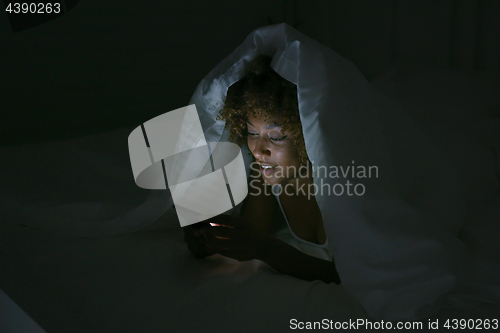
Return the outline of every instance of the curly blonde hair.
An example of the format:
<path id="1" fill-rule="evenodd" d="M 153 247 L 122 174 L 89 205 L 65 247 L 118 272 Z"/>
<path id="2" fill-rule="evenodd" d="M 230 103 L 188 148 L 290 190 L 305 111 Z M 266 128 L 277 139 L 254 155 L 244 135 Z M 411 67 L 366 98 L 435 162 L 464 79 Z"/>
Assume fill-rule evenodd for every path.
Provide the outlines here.
<path id="1" fill-rule="evenodd" d="M 240 146 L 247 143 L 247 119 L 250 114 L 254 116 L 263 115 L 266 122 L 270 121 L 283 127 L 281 132 L 288 130 L 293 138 L 293 144 L 299 157 L 301 164 L 305 165 L 308 161 L 298 107 L 297 86 L 283 78 L 270 67 L 271 57 L 266 55 L 260 55 L 246 65 L 244 69 L 244 77 L 229 87 L 224 105 L 216 120 L 226 120 L 225 128 L 230 132 L 230 140 Z"/>

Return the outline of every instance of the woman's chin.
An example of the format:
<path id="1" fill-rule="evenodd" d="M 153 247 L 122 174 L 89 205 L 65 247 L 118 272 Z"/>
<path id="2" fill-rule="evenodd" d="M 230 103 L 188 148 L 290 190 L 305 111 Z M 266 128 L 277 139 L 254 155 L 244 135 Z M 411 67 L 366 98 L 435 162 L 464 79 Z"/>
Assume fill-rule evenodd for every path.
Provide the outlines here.
<path id="1" fill-rule="evenodd" d="M 264 182 L 268 185 L 273 185 L 270 179 L 264 178 L 263 177 Z"/>
<path id="2" fill-rule="evenodd" d="M 263 179 L 266 184 L 269 185 L 273 186 L 274 185 L 278 184 L 280 182 L 274 177 L 267 177 L 263 176 Z"/>

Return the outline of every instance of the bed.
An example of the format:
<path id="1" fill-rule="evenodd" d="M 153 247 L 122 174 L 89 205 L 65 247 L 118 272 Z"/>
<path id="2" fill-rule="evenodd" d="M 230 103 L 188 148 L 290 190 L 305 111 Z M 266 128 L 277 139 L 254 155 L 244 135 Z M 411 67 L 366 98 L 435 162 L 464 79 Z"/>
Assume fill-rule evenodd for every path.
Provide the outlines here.
<path id="1" fill-rule="evenodd" d="M 147 199 L 151 191 L 138 188 L 133 180 L 126 142 L 132 127 L 118 129 L 66 140 L 8 146 L 0 148 L 3 160 L 0 171 L 2 177 L 0 239 L 0 288 L 47 332 L 213 332 L 283 332 L 292 329 L 292 318 L 305 323 L 327 319 L 336 324 L 367 318 L 363 308 L 343 287 L 318 281 L 308 282 L 280 274 L 264 263 L 257 260 L 242 263 L 217 255 L 200 260 L 190 254 L 183 240 L 183 232 L 173 211 L 169 211 L 149 225 L 137 230 L 123 230 L 123 234 L 96 238 L 75 236 L 67 226 L 71 223 L 80 223 L 82 229 L 96 230 L 91 218 L 123 214 Z M 500 228 L 498 223 L 491 229 L 481 229 L 481 221 L 500 221 L 499 162 L 500 127 L 498 89 L 500 83 L 482 73 L 445 70 L 408 63 L 398 65 L 385 75 L 374 80 L 372 84 L 403 106 L 458 164 L 467 180 L 470 202 L 469 221 L 479 221 L 464 231 L 463 238 L 489 234 L 483 246 L 487 251 L 478 252 L 478 279 L 482 269 L 488 271 L 489 280 L 483 282 L 498 286 L 500 276 L 491 263 L 500 252 L 494 235 Z M 500 308 L 499 304 L 475 302 L 473 298 L 462 310 L 443 309 L 431 320 L 499 318 Z M 463 100 L 456 101 L 455 89 L 461 89 Z M 37 223 L 45 228 L 33 228 Z"/>

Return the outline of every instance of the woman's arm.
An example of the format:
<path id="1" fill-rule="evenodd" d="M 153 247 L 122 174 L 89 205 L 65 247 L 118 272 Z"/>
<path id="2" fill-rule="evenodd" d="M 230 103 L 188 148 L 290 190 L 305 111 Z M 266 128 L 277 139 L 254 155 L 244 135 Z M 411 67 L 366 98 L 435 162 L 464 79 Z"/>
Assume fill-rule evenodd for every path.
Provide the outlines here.
<path id="1" fill-rule="evenodd" d="M 278 207 L 277 201 L 271 193 L 269 188 L 265 188 L 266 185 L 263 181 L 258 171 L 252 168 L 250 175 L 249 194 L 244 201 L 240 216 L 252 221 L 258 227 L 266 233 L 270 233 L 273 220 L 273 215 Z M 190 251 L 198 258 L 204 258 L 217 252 L 207 246 L 205 238 L 200 233 L 201 230 L 210 227 L 209 222 L 214 220 L 210 219 L 195 224 L 183 227 L 184 231 L 184 239 Z M 271 194 L 266 196 L 266 193 Z"/>
<path id="2" fill-rule="evenodd" d="M 300 279 L 311 281 L 316 280 L 320 280 L 326 283 L 330 283 L 341 284 L 340 278 L 336 269 L 334 261 L 331 262 L 305 254 L 294 247 L 276 238 L 273 238 L 268 241 L 266 248 L 259 259 L 281 273 L 296 277 Z"/>
<path id="3" fill-rule="evenodd" d="M 245 200 L 241 211 L 240 216 L 251 221 L 267 234 L 270 234 L 272 228 L 274 214 L 278 207 L 277 201 L 271 191 L 271 187 L 265 184 L 260 173 L 255 169 L 252 168 L 250 174 L 249 189 L 249 193 Z"/>
<path id="4" fill-rule="evenodd" d="M 264 232 L 250 220 L 239 217 L 224 215 L 219 215 L 211 220 L 218 225 L 201 230 L 202 234 L 206 237 L 207 246 L 221 255 L 241 261 L 246 261 L 256 259 L 263 261 L 275 269 L 279 272 L 309 281 L 316 280 L 321 280 L 327 283 L 333 282 L 339 284 L 340 280 L 335 267 L 335 263 L 308 255 L 302 252 L 290 245 Z"/>

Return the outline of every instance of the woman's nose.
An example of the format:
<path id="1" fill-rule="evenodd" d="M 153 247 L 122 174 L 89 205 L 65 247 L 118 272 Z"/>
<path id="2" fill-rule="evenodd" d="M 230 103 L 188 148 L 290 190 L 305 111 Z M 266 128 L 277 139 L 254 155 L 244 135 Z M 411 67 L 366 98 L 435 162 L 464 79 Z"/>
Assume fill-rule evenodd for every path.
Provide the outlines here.
<path id="1" fill-rule="evenodd" d="M 253 154 L 257 159 L 261 157 L 267 157 L 271 155 L 271 152 L 268 146 L 265 138 L 261 136 L 256 140 L 254 148 L 252 152 Z"/>

